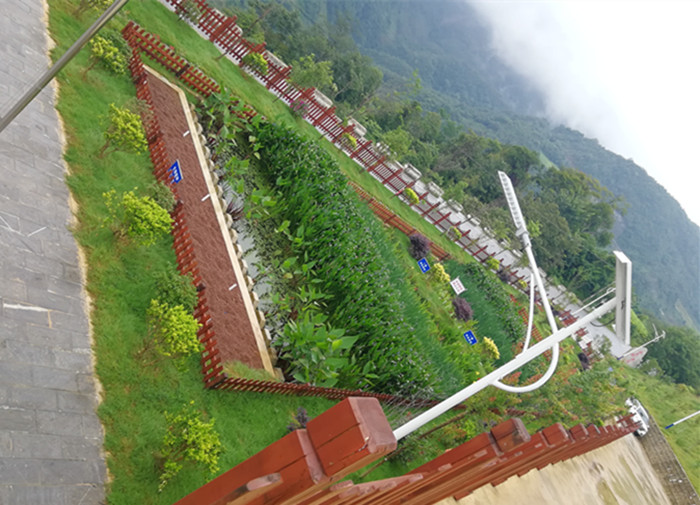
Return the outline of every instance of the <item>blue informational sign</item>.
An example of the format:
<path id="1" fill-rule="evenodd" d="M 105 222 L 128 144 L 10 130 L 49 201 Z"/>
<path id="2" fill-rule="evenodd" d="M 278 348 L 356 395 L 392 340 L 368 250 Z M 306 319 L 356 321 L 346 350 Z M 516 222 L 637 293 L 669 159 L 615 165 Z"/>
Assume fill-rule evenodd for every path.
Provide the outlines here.
<path id="1" fill-rule="evenodd" d="M 465 339 L 470 345 L 474 345 L 477 343 L 477 339 L 473 332 L 470 330 L 463 334 Z"/>
<path id="2" fill-rule="evenodd" d="M 422 259 L 418 261 L 418 265 L 420 268 L 422 273 L 426 273 L 430 270 L 430 266 L 428 262 L 424 257 L 423 259 Z"/>
<path id="3" fill-rule="evenodd" d="M 176 160 L 174 164 L 168 169 L 170 181 L 174 183 L 178 183 L 182 180 L 182 176 L 181 171 L 179 164 L 179 160 Z"/>

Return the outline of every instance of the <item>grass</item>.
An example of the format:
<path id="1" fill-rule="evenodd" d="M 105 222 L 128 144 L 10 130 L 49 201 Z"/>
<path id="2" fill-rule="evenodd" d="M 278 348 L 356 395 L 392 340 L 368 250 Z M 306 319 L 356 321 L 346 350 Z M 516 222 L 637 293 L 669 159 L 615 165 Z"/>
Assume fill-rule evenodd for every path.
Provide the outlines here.
<path id="1" fill-rule="evenodd" d="M 650 376 L 640 370 L 624 367 L 620 381 L 629 390 L 630 394 L 638 398 L 651 414 L 670 444 L 696 490 L 700 492 L 700 423 L 700 417 L 693 418 L 667 430 L 664 427 L 693 413 L 700 410 L 700 396 L 691 387 Z"/>
<path id="2" fill-rule="evenodd" d="M 171 503 L 208 481 L 209 476 L 194 468 L 186 468 L 161 494 L 157 494 L 158 479 L 154 456 L 167 429 L 163 412 L 177 412 L 186 401 L 194 400 L 197 407 L 214 419 L 224 447 L 220 468 L 227 469 L 284 435 L 286 426 L 298 407 L 303 405 L 312 417 L 334 404 L 326 400 L 247 393 L 227 393 L 203 390 L 196 356 L 179 367 L 164 359 L 147 356 L 154 366 L 146 367 L 134 357 L 142 347 L 145 333 L 144 311 L 155 290 L 151 274 L 175 262 L 169 238 L 148 249 L 119 242 L 101 224 L 106 214 L 101 194 L 111 189 L 122 191 L 138 187 L 142 192 L 154 182 L 147 155 L 112 154 L 101 161 L 94 156 L 103 142 L 100 124 L 111 102 L 121 105 L 135 95 L 128 76 L 116 77 L 97 68 L 90 72 L 86 83 L 79 76 L 88 59 L 86 49 L 59 75 L 60 93 L 58 108 L 65 123 L 68 142 L 66 157 L 72 171 L 67 181 L 80 209 L 76 236 L 88 260 L 88 289 L 94 301 L 92 316 L 98 374 L 105 393 L 98 413 L 105 427 L 105 447 L 112 479 L 108 497 L 110 504 Z M 120 30 L 130 17 L 173 46 L 219 82 L 226 82 L 242 99 L 273 120 L 292 125 L 311 138 L 319 135 L 310 125 L 293 117 L 285 105 L 226 60 L 214 61 L 219 52 L 154 0 L 130 3 L 109 27 Z M 667 424 L 698 409 L 698 396 L 632 371 L 629 386 L 645 403 L 661 425 Z M 393 211 L 460 260 L 471 261 L 470 257 L 397 199 L 388 197 L 388 190 L 324 139 L 322 143 L 335 154 L 344 173 L 386 204 Z M 73 4 L 65 0 L 50 0 L 50 29 L 58 45 L 54 55 L 61 55 L 90 23 L 87 14 L 82 22 L 69 14 Z M 698 447 L 692 443 L 696 419 L 666 432 L 697 489 Z M 449 319 L 438 298 L 427 289 L 422 297 L 440 329 Z M 421 285 L 420 274 L 407 268 L 406 254 L 398 256 L 404 265 L 395 275 L 408 275 L 415 286 Z M 495 332 L 484 309 L 476 309 L 480 331 Z M 371 478 L 394 475 L 403 471 L 404 465 L 389 465 Z M 399 250 L 405 238 L 393 231 Z"/>
<path id="3" fill-rule="evenodd" d="M 103 222 L 107 215 L 101 194 L 111 189 L 123 191 L 137 187 L 141 195 L 155 181 L 148 154 L 132 155 L 116 153 L 99 160 L 95 154 L 103 143 L 101 123 L 110 103 L 122 104 L 134 97 L 134 88 L 127 76 L 115 76 L 95 68 L 84 82 L 79 74 L 88 57 L 84 50 L 60 75 L 59 111 L 66 125 L 68 145 L 66 156 L 71 173 L 66 180 L 79 206 L 78 223 L 74 231 L 88 261 L 88 290 L 93 301 L 91 317 L 95 341 L 96 371 L 104 390 L 98 413 L 105 429 L 105 446 L 111 478 L 108 501 L 113 504 L 170 504 L 203 484 L 211 477 L 196 467 L 187 467 L 159 494 L 155 457 L 167 429 L 164 412 L 176 413 L 190 400 L 214 422 L 224 445 L 219 468 L 228 469 L 283 436 L 287 425 L 299 406 L 304 406 L 313 417 L 336 403 L 322 399 L 275 396 L 263 394 L 204 391 L 197 356 L 192 356 L 180 366 L 155 354 L 138 356 L 147 334 L 144 311 L 156 291 L 153 273 L 164 270 L 175 262 L 171 237 L 167 238 L 148 248 L 117 240 Z M 57 55 L 83 27 L 68 15 L 68 2 L 56 1 L 51 4 L 51 32 L 59 41 Z"/>

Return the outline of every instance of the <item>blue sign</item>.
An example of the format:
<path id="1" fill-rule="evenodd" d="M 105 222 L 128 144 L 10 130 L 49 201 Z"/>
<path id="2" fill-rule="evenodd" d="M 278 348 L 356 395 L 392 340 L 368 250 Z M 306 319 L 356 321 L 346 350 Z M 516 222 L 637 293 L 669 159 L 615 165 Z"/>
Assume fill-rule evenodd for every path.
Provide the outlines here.
<path id="1" fill-rule="evenodd" d="M 425 258 L 418 261 L 418 265 L 420 268 L 422 273 L 427 273 L 430 269 L 430 265 L 429 265 L 427 260 Z"/>
<path id="2" fill-rule="evenodd" d="M 464 332 L 464 337 L 466 340 L 470 345 L 474 345 L 477 343 L 477 339 L 473 332 L 470 330 L 465 333 Z"/>
<path id="3" fill-rule="evenodd" d="M 182 180 L 182 176 L 181 171 L 179 164 L 179 160 L 176 160 L 174 164 L 168 169 L 170 181 L 174 183 L 178 183 Z"/>

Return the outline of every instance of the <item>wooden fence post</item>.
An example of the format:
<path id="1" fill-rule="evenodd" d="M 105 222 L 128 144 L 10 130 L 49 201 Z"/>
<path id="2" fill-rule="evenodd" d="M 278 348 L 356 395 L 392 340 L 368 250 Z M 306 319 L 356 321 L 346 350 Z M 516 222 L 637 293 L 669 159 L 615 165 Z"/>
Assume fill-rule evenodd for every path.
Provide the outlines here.
<path id="1" fill-rule="evenodd" d="M 281 503 L 296 504 L 329 487 L 332 483 L 394 450 L 396 446 L 396 440 L 377 399 L 373 398 L 347 398 L 335 406 L 308 422 L 306 429 L 294 431 L 180 500 L 175 505 L 222 505 L 232 503 L 246 503 L 250 505 L 261 505 L 271 503 Z M 270 478 L 270 483 L 248 499 L 240 492 L 250 483 L 267 476 L 277 474 L 279 478 Z M 233 499 L 245 500 L 237 502 Z"/>

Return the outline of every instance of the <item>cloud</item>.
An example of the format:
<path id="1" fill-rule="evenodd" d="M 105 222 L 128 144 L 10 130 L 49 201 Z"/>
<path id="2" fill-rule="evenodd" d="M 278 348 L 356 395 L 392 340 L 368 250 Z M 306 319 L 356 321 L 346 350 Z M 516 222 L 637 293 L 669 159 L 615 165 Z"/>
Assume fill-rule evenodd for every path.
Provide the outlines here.
<path id="1" fill-rule="evenodd" d="M 593 2 L 573 1 L 471 1 L 472 6 L 493 30 L 493 48 L 500 58 L 528 79 L 545 95 L 546 111 L 549 118 L 596 138 L 609 149 L 627 158 L 633 158 L 674 195 L 696 223 L 700 222 L 700 201 L 688 184 L 689 164 L 695 164 L 692 172 L 699 172 L 693 150 L 697 142 L 695 122 L 700 115 L 700 74 L 697 69 L 696 48 L 700 46 L 700 34 L 695 26 L 700 14 L 700 2 L 678 1 L 618 1 Z"/>

